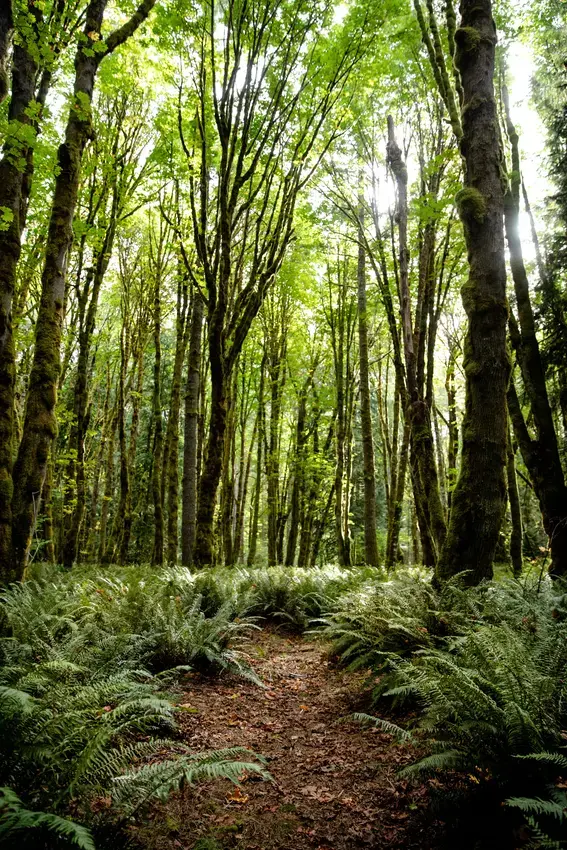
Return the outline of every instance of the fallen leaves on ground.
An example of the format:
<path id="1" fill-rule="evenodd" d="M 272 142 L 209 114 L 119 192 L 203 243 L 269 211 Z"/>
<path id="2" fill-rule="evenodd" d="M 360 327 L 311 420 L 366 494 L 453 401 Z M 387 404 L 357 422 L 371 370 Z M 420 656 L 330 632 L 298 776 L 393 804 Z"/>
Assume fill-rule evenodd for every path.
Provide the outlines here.
<path id="1" fill-rule="evenodd" d="M 168 803 L 153 806 L 148 823 L 137 834 L 146 850 L 169 850 L 171 846 L 192 850 L 199 840 L 215 840 L 218 850 L 238 847 L 252 850 L 350 850 L 358 848 L 391 848 L 397 850 L 427 850 L 434 847 L 433 834 L 425 834 L 416 824 L 415 814 L 422 811 L 427 797 L 422 785 L 414 790 L 398 778 L 398 770 L 412 758 L 410 752 L 379 730 L 344 720 L 359 707 L 364 673 L 355 674 L 336 669 L 329 663 L 324 646 L 316 642 L 266 631 L 256 635 L 256 669 L 267 687 L 263 688 L 226 676 L 216 681 L 191 676 L 190 685 L 178 700 L 183 711 L 178 718 L 185 742 L 198 751 L 243 745 L 265 757 L 274 783 L 259 781 L 257 776 L 241 777 L 244 787 L 232 786 L 226 782 L 207 783 L 173 796 Z"/>

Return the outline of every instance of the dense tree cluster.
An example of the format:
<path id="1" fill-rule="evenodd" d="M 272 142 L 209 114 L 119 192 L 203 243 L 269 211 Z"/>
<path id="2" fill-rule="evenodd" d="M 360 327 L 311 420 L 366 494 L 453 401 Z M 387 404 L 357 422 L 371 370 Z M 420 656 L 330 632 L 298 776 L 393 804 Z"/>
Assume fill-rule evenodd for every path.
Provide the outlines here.
<path id="1" fill-rule="evenodd" d="M 492 575 L 494 561 L 511 560 L 515 572 L 549 545 L 553 574 L 567 571 L 567 493 L 563 469 L 565 414 L 564 225 L 551 228 L 541 246 L 522 173 L 521 142 L 508 96 L 507 46 L 523 36 L 536 56 L 535 100 L 549 132 L 556 221 L 565 221 L 565 89 L 562 60 L 565 35 L 554 0 L 521 11 L 483 3 L 361 2 L 338 7 L 322 2 L 141 2 L 14 2 L 3 5 L 0 33 L 2 159 L 0 165 L 0 562 L 4 579 L 21 578 L 30 561 L 175 564 L 356 564 L 424 563 L 442 579 L 466 569 L 471 583 Z M 532 223 L 532 244 L 522 242 L 518 223 L 527 213 Z"/>

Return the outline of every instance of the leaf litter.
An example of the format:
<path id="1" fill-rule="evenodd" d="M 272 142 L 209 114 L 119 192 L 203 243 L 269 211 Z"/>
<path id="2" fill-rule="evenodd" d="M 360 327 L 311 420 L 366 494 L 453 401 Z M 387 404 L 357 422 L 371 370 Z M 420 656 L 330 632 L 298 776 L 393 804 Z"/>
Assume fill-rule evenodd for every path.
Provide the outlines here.
<path id="1" fill-rule="evenodd" d="M 348 716 L 360 708 L 365 672 L 354 673 L 334 668 L 322 643 L 266 630 L 255 635 L 250 651 L 265 688 L 226 675 L 217 680 L 190 674 L 178 701 L 183 710 L 178 717 L 183 740 L 198 751 L 243 745 L 265 757 L 274 782 L 267 782 L 255 775 L 242 775 L 240 788 L 225 781 L 209 782 L 173 795 L 166 803 L 154 804 L 144 825 L 135 829 L 135 840 L 148 850 L 232 850 L 354 850 L 358 848 L 391 848 L 395 850 L 435 850 L 437 825 L 422 816 L 427 803 L 427 786 L 411 786 L 397 776 L 400 769 L 412 760 L 412 752 L 382 731 L 349 721 Z"/>

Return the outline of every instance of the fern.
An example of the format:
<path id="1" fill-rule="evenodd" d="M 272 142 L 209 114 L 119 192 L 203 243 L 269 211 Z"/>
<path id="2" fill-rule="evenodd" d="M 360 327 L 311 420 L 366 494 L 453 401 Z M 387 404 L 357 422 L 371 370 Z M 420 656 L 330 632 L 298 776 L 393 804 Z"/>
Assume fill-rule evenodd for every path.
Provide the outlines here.
<path id="1" fill-rule="evenodd" d="M 85 827 L 51 813 L 29 811 L 11 788 L 0 788 L 0 845 L 21 846 L 29 832 L 31 841 L 37 846 L 35 839 L 37 833 L 46 832 L 60 838 L 67 844 L 77 847 L 81 850 L 96 850 L 90 831 Z"/>
<path id="2" fill-rule="evenodd" d="M 506 799 L 506 805 L 519 809 L 523 812 L 532 816 L 538 816 L 547 815 L 553 817 L 562 823 L 567 819 L 567 796 L 560 803 L 550 800 L 546 800 L 539 798 L 525 798 L 515 797 Z"/>

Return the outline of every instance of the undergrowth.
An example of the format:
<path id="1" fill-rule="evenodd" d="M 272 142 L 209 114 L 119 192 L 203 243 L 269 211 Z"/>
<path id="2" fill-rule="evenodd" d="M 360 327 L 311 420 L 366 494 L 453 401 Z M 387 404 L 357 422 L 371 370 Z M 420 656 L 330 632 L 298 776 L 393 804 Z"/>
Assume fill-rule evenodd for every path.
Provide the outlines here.
<path id="1" fill-rule="evenodd" d="M 402 773 L 405 777 L 423 780 L 434 777 L 433 804 L 442 817 L 457 829 L 450 840 L 464 847 L 566 847 L 567 789 L 567 629 L 564 587 L 547 581 L 504 581 L 467 589 L 453 582 L 436 591 L 426 578 L 406 575 L 373 589 L 370 593 L 351 595 L 340 610 L 323 619 L 321 627 L 343 664 L 351 668 L 365 668 L 382 675 L 373 695 L 378 705 L 386 698 L 399 707 L 409 705 L 420 712 L 416 728 L 404 728 L 369 715 L 358 715 L 360 721 L 371 722 L 428 752 Z"/>
<path id="2" fill-rule="evenodd" d="M 49 571 L 0 595 L 0 786 L 0 844 L 34 847 L 72 845 L 91 849 L 92 836 L 79 823 L 96 830 L 109 818 L 119 825 L 138 813 L 150 799 L 204 778 L 222 776 L 236 782 L 244 769 L 265 774 L 262 759 L 239 749 L 195 754 L 176 738 L 174 701 L 177 678 L 190 670 L 210 676 L 227 671 L 261 684 L 245 652 L 252 631 L 267 623 L 298 632 L 309 630 L 329 641 L 331 655 L 350 670 L 368 670 L 376 708 L 387 704 L 409 720 L 406 727 L 365 714 L 358 717 L 418 745 L 420 757 L 404 774 L 409 778 L 432 781 L 432 799 L 442 817 L 461 828 L 452 846 L 565 848 L 567 768 L 567 609 L 565 587 L 547 580 L 503 580 L 468 589 L 456 579 L 437 590 L 425 570 L 409 569 L 390 576 L 378 569 L 314 568 L 211 569 L 194 574 L 183 568 L 155 570 L 139 567 Z"/>
<path id="3" fill-rule="evenodd" d="M 367 579 L 369 575 L 330 568 L 312 571 L 272 569 L 209 570 L 196 574 L 178 567 L 156 571 L 148 566 L 122 568 L 61 570 L 39 568 L 33 578 L 4 590 L 0 600 L 0 844 L 35 848 L 72 845 L 91 850 L 94 835 L 102 835 L 109 818 L 119 828 L 151 799 L 202 779 L 221 777 L 237 782 L 244 770 L 267 775 L 261 758 L 240 748 L 195 754 L 175 737 L 175 684 L 179 676 L 190 671 L 211 675 L 226 671 L 261 684 L 246 655 L 246 642 L 259 623 L 271 621 L 299 631 L 336 601 L 344 590 Z"/>

